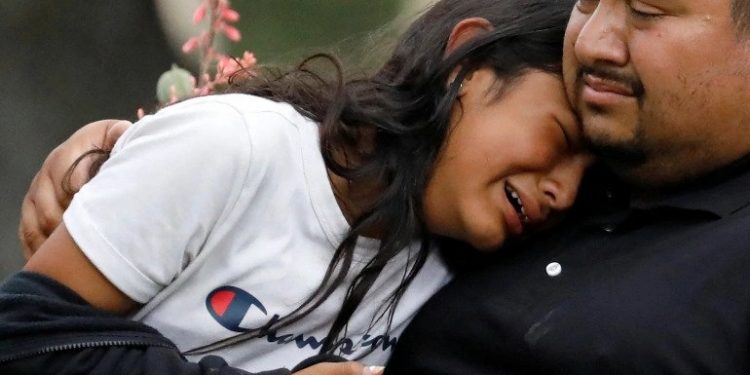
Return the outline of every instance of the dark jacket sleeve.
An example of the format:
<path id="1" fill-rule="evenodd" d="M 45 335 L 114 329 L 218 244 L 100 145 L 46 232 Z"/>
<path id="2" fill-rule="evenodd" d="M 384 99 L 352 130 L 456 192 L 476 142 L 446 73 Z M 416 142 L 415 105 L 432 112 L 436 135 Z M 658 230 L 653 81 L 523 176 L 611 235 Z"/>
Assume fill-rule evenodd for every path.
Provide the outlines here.
<path id="1" fill-rule="evenodd" d="M 172 342 L 147 325 L 103 312 L 95 309 L 71 290 L 53 280 L 38 274 L 27 272 L 20 272 L 7 279 L 0 287 L 0 374 L 57 374 L 81 374 L 204 375 L 247 375 L 251 373 L 230 366 L 219 356 L 207 356 L 197 363 L 187 362 Z M 291 372 L 285 368 L 255 374 L 258 375 L 287 375 Z"/>

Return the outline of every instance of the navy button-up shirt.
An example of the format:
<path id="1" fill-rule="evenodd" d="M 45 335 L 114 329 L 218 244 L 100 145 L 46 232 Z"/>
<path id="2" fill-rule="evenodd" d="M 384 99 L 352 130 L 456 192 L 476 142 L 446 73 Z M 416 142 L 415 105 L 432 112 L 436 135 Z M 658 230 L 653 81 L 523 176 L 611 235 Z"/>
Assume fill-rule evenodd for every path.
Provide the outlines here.
<path id="1" fill-rule="evenodd" d="M 612 213 L 578 219 L 558 229 L 551 235 L 540 236 L 520 250 L 502 255 L 486 266 L 458 277 L 426 305 L 402 336 L 385 374 L 750 374 L 750 192 L 750 168 L 746 159 L 740 165 L 688 188 L 658 197 L 636 200 Z"/>

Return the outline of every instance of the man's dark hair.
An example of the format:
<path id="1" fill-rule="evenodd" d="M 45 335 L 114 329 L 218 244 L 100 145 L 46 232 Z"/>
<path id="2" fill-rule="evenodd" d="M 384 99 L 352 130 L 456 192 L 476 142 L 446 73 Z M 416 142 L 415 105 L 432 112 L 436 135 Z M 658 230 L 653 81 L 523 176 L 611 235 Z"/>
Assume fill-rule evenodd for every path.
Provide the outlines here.
<path id="1" fill-rule="evenodd" d="M 732 0 L 731 7 L 731 15 L 734 22 L 735 28 L 739 36 L 745 36 L 750 35 L 750 1 L 746 0 Z"/>

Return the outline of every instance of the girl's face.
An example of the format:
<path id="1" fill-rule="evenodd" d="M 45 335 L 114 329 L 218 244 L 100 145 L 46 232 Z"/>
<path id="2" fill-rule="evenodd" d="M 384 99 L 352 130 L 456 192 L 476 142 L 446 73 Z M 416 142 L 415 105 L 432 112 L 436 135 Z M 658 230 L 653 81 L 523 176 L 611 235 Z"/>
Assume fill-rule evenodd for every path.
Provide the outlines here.
<path id="1" fill-rule="evenodd" d="M 582 147 L 580 128 L 567 100 L 561 79 L 553 74 L 533 71 L 518 78 L 498 99 L 495 94 L 500 83 L 491 69 L 480 69 L 465 79 L 452 115 L 451 129 L 437 159 L 433 173 L 427 185 L 424 200 L 424 213 L 427 226 L 431 232 L 467 242 L 481 250 L 495 250 L 510 236 L 517 236 L 546 222 L 555 215 L 571 207 L 575 199 L 582 175 L 594 158 Z"/>

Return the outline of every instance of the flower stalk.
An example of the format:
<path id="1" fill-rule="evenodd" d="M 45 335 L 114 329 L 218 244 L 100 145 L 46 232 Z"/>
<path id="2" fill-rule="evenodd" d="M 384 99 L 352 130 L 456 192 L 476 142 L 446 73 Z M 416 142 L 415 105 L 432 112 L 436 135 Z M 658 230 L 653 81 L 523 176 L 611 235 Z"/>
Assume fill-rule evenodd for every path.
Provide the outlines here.
<path id="1" fill-rule="evenodd" d="M 190 97 L 205 95 L 215 92 L 217 87 L 226 85 L 230 77 L 239 71 L 247 72 L 249 77 L 253 75 L 252 71 L 257 61 L 251 52 L 245 51 L 240 59 L 219 53 L 215 47 L 217 35 L 222 34 L 231 42 L 238 42 L 243 38 L 240 32 L 233 24 L 240 20 L 240 14 L 231 7 L 229 0 L 203 0 L 193 14 L 193 23 L 197 25 L 207 18 L 209 27 L 198 35 L 190 38 L 182 45 L 182 53 L 189 54 L 198 52 L 200 57 L 199 70 L 197 78 L 186 70 L 175 65 L 161 76 L 157 85 L 157 98 L 161 105 L 167 105 Z M 139 110 L 139 119 L 144 111 Z"/>

